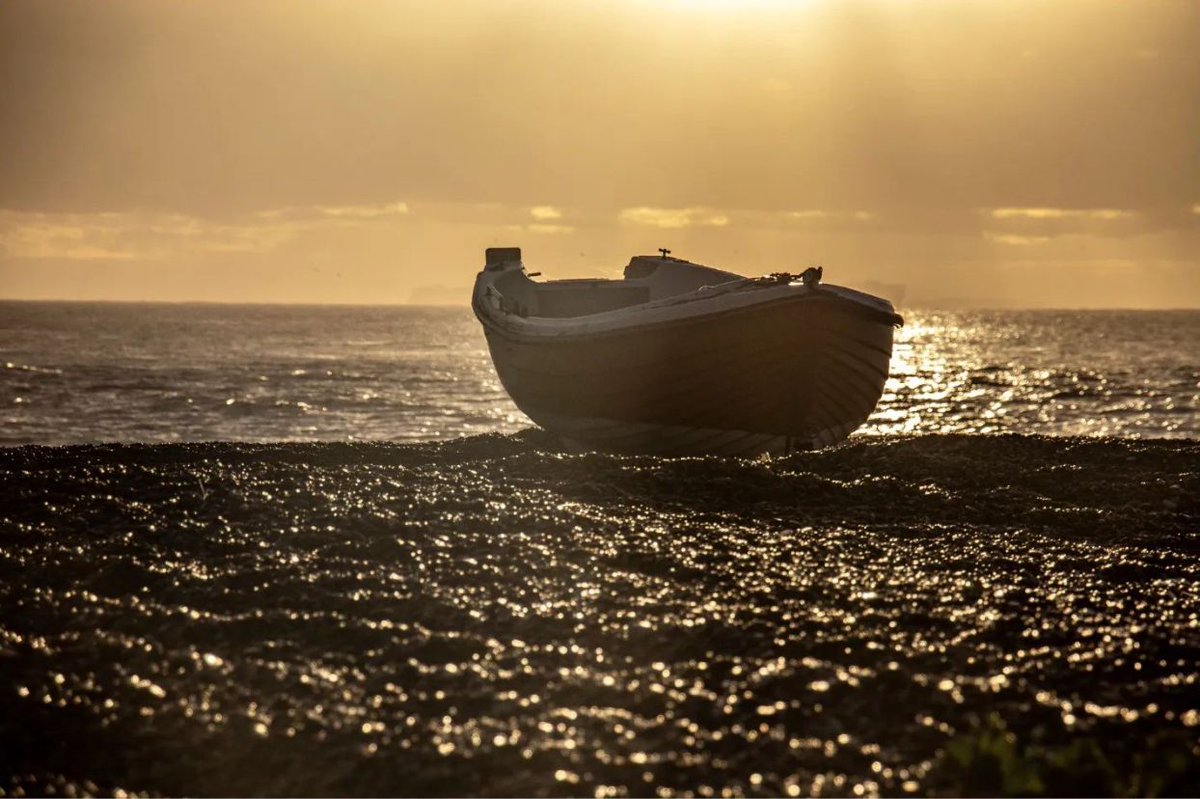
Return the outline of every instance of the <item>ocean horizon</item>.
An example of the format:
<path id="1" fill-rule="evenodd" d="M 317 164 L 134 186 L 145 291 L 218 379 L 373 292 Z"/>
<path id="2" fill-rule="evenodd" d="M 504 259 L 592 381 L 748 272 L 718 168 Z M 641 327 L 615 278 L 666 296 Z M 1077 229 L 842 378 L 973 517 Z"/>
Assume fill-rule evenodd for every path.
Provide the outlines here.
<path id="1" fill-rule="evenodd" d="M 469 286 L 462 286 L 462 301 L 438 302 L 424 302 L 406 301 L 384 302 L 328 301 L 323 302 L 216 299 L 148 299 L 98 298 L 86 299 L 22 297 L 0 297 L 0 304 L 129 305 L 265 306 L 272 307 L 278 306 L 308 308 L 330 307 L 353 308 L 423 308 L 470 309 Z M 899 312 L 911 311 L 926 312 L 996 311 L 1097 312 L 1171 313 L 1200 311 L 1200 306 L 1090 306 L 991 304 L 981 299 L 965 299 L 962 303 L 924 302 L 902 304 L 893 303 Z"/>
<path id="2" fill-rule="evenodd" d="M 326 306 L 2 301 L 0 311 L 0 445 L 219 440 L 242 441 L 370 440 L 430 441 L 484 433 L 512 433 L 531 425 L 506 396 L 493 370 L 481 331 L 469 308 L 433 306 Z M 1184 438 L 1200 437 L 1200 362 L 1193 343 L 1200 339 L 1200 311 L 1067 311 L 1033 310 L 951 311 L 905 309 L 905 325 L 897 331 L 889 379 L 875 412 L 857 435 L 932 433 L 1009 433 Z"/>

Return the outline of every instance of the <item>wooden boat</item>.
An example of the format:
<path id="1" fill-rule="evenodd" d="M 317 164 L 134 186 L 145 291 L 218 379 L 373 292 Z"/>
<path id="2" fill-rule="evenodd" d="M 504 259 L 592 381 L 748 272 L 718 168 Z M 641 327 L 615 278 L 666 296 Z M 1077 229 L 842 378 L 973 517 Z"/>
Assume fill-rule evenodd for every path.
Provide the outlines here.
<path id="1" fill-rule="evenodd" d="M 829 445 L 845 438 L 868 418 L 881 395 L 888 373 L 894 328 L 903 322 L 888 301 L 850 289 L 821 283 L 821 269 L 751 278 L 670 257 L 670 251 L 632 258 L 621 280 L 600 279 L 536 281 L 524 269 L 519 248 L 490 248 L 475 284 L 472 305 L 484 331 L 499 379 L 518 407 L 538 425 L 584 447 L 608 451 L 678 455 L 783 453 Z"/>

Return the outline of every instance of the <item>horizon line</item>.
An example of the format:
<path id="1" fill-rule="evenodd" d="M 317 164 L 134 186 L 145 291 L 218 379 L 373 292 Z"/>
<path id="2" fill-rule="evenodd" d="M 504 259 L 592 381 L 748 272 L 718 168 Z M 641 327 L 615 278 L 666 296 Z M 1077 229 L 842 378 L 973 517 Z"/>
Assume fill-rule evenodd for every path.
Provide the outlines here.
<path id="1" fill-rule="evenodd" d="M 329 307 L 354 308 L 451 308 L 467 310 L 471 307 L 470 302 L 454 303 L 371 302 L 335 301 L 322 302 L 290 301 L 189 300 L 155 299 L 136 300 L 131 299 L 26 298 L 0 297 L 0 303 L 103 305 L 138 305 L 280 307 L 312 308 Z M 1061 311 L 1077 312 L 1100 311 L 1177 312 L 1200 311 L 1200 305 L 1159 307 L 1151 306 L 1045 306 L 950 304 L 916 304 L 895 306 L 898 311 Z"/>

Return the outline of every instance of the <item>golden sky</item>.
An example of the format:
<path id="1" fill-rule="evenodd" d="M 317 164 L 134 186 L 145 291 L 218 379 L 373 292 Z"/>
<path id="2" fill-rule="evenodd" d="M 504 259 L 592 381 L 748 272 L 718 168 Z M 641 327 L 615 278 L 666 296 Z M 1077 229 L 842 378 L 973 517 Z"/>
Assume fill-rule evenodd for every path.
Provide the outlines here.
<path id="1" fill-rule="evenodd" d="M 830 283 L 904 286 L 906 306 L 1200 307 L 1200 2 L 1048 0 L 319 0 L 6 0 L 0 4 L 0 297 L 377 303 L 466 301 L 485 246 L 522 245 L 527 266 L 548 278 L 617 274 L 631 255 L 668 247 L 680 256 L 752 275 L 822 263 Z"/>

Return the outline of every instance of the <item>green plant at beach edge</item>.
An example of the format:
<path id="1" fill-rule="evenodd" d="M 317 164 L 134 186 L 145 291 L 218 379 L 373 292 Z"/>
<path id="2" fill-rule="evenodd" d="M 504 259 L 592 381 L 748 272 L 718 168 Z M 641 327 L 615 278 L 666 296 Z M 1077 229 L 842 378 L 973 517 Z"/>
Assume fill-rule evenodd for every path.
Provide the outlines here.
<path id="1" fill-rule="evenodd" d="M 990 714 L 977 731 L 960 735 L 946 744 L 930 777 L 929 785 L 934 793 L 967 796 L 1081 796 L 1144 797 L 1195 795 L 1200 786 L 1200 747 L 1194 739 L 1176 730 L 1150 737 L 1132 754 L 1117 747 L 1106 748 L 1099 737 L 1090 735 L 1076 737 L 1065 743 L 1053 744 L 1021 740 L 996 713 Z"/>

